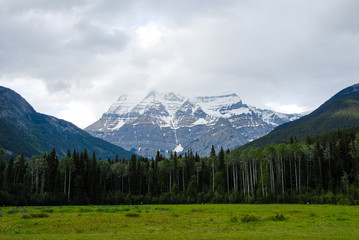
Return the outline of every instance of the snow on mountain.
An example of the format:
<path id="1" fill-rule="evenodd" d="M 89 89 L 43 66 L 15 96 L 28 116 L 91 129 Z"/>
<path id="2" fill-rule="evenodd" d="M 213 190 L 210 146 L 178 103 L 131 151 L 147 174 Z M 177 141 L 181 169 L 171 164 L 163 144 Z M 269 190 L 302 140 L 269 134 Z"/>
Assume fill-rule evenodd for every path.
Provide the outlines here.
<path id="1" fill-rule="evenodd" d="M 117 115 L 125 114 L 131 111 L 138 103 L 141 99 L 139 96 L 124 94 L 126 95 L 121 95 L 115 103 L 111 105 L 108 111 L 108 113 L 119 114 Z"/>
<path id="2" fill-rule="evenodd" d="M 99 120 L 85 129 L 91 134 L 128 149 L 132 150 L 141 155 L 153 157 L 158 149 L 165 154 L 172 150 L 179 152 L 190 150 L 196 151 L 203 155 L 208 155 L 212 144 L 218 147 L 233 148 L 264 135 L 280 124 L 296 119 L 299 115 L 284 114 L 260 109 L 244 104 L 237 94 L 229 94 L 218 96 L 211 96 L 187 98 L 179 94 L 152 91 L 145 97 L 126 95 L 120 97 Z"/>
<path id="3" fill-rule="evenodd" d="M 223 117 L 227 118 L 231 117 L 230 112 L 226 111 L 226 109 L 234 104 L 242 102 L 240 98 L 235 94 L 231 94 L 229 95 L 218 96 L 206 97 L 196 97 L 194 100 L 202 109 L 205 112 L 210 115 L 214 117 Z"/>

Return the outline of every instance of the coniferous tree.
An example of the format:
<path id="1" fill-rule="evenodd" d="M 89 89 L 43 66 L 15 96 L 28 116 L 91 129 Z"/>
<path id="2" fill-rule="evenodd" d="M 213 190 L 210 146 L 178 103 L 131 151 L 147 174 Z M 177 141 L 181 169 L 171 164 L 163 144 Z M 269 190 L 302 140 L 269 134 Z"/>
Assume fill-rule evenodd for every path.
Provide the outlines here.
<path id="1" fill-rule="evenodd" d="M 0 148 L 0 191 L 4 189 L 5 185 L 4 180 L 4 173 L 6 166 L 4 162 L 5 150 L 2 148 Z"/>
<path id="2" fill-rule="evenodd" d="M 98 181 L 97 160 L 95 151 L 94 151 L 91 159 L 89 158 L 88 157 L 87 172 L 86 176 L 87 180 L 87 194 L 90 201 L 91 202 L 96 203 L 97 198 L 96 195 L 98 192 Z"/>
<path id="3" fill-rule="evenodd" d="M 137 192 L 137 184 L 138 180 L 137 169 L 137 158 L 135 154 L 132 154 L 131 157 L 129 167 L 129 193 L 134 194 L 138 193 Z"/>
<path id="4" fill-rule="evenodd" d="M 211 146 L 210 157 L 216 156 L 216 154 L 215 150 L 214 145 Z"/>
<path id="5" fill-rule="evenodd" d="M 4 178 L 4 190 L 5 188 L 8 192 L 12 193 L 14 185 L 13 178 L 14 180 L 14 174 L 13 170 L 14 162 L 14 158 L 12 157 L 11 156 L 10 160 L 5 169 Z"/>
<path id="6" fill-rule="evenodd" d="M 174 152 L 173 159 L 173 180 L 175 184 L 177 184 L 178 187 L 180 185 L 179 180 L 179 172 L 178 165 L 177 152 Z"/>
<path id="7" fill-rule="evenodd" d="M 48 154 L 46 158 L 48 167 L 48 173 L 46 176 L 46 188 L 45 186 L 46 191 L 54 193 L 55 191 L 57 177 L 57 173 L 59 164 L 59 160 L 57 156 L 55 148 L 53 148 L 49 155 Z"/>
<path id="8" fill-rule="evenodd" d="M 222 184 L 223 182 L 222 189 L 226 189 L 226 173 L 225 169 L 224 152 L 223 147 L 221 146 L 218 156 L 218 171 L 221 172 L 221 175 L 223 179 L 221 179 Z"/>
<path id="9" fill-rule="evenodd" d="M 118 154 L 116 152 L 115 159 L 115 163 L 120 162 L 120 160 Z"/>

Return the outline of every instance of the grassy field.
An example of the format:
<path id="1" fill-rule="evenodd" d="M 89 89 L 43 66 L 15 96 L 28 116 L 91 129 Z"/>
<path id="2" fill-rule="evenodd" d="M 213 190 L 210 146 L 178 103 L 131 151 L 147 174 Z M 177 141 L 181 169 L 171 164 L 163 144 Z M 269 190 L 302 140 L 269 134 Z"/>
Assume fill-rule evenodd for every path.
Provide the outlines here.
<path id="1" fill-rule="evenodd" d="M 359 239 L 359 206 L 305 205 L 251 205 L 205 204 L 203 205 L 151 205 L 129 206 L 71 206 L 39 207 L 0 207 L 0 239 L 107 239 L 214 239 L 218 240 L 223 239 Z"/>

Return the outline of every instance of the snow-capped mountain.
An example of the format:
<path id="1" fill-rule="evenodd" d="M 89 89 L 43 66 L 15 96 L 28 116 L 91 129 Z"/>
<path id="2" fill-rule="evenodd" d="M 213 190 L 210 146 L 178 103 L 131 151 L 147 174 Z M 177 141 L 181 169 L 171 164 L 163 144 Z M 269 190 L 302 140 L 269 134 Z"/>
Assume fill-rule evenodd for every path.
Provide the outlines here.
<path id="1" fill-rule="evenodd" d="M 230 94 L 218 96 L 187 98 L 178 94 L 152 91 L 143 100 L 137 96 L 122 95 L 99 120 L 85 129 L 89 133 L 93 135 L 137 153 L 137 154 L 151 157 L 156 155 L 158 149 L 165 155 L 172 151 L 180 152 L 190 150 L 197 152 L 201 155 L 208 155 L 212 145 L 231 149 L 251 141 L 268 133 L 275 127 L 286 122 L 299 118 L 298 114 L 284 114 L 256 108 L 242 103 L 241 99 L 235 94 Z"/>

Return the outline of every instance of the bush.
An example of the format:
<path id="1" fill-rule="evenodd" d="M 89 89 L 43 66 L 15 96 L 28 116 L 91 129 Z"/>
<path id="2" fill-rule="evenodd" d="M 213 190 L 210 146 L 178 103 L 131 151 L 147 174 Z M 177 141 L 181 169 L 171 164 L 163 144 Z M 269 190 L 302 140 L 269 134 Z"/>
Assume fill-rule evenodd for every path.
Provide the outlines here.
<path id="1" fill-rule="evenodd" d="M 274 221 L 285 221 L 286 219 L 286 217 L 282 214 L 280 214 L 276 213 L 276 215 L 271 217 L 271 220 Z"/>
<path id="2" fill-rule="evenodd" d="M 6 213 L 9 214 L 13 214 L 19 211 L 17 210 L 10 210 Z"/>
<path id="3" fill-rule="evenodd" d="M 235 223 L 239 222 L 238 221 L 238 218 L 236 216 L 232 216 L 234 217 L 231 217 L 230 222 Z"/>
<path id="4" fill-rule="evenodd" d="M 340 205 L 350 205 L 351 203 L 350 199 L 348 198 L 349 197 L 343 194 L 338 194 L 337 197 L 337 204 Z"/>
<path id="5" fill-rule="evenodd" d="M 233 191 L 233 192 L 229 194 L 228 198 L 230 203 L 240 203 L 241 199 L 240 201 L 240 193 L 237 191 Z"/>
<path id="6" fill-rule="evenodd" d="M 95 210 L 93 208 L 85 207 L 81 207 L 83 208 L 79 208 L 78 211 L 78 212 L 83 213 L 93 212 Z"/>
<path id="7" fill-rule="evenodd" d="M 129 209 L 127 208 L 121 208 L 123 209 L 119 208 L 113 207 L 102 206 L 98 208 L 97 207 L 96 212 L 116 213 L 124 211 L 129 211 Z M 87 211 L 86 209 L 82 212 L 86 212 Z"/>
<path id="8" fill-rule="evenodd" d="M 53 211 L 53 209 L 43 209 L 42 212 L 47 212 L 52 213 Z"/>
<path id="9" fill-rule="evenodd" d="M 130 213 L 126 213 L 125 216 L 128 217 L 140 217 L 140 214 L 136 213 L 134 213 L 128 212 Z"/>
<path id="10" fill-rule="evenodd" d="M 28 219 L 32 217 L 26 214 L 23 214 L 22 217 L 24 219 Z"/>
<path id="11" fill-rule="evenodd" d="M 47 214 L 43 213 L 39 213 L 37 214 L 33 214 L 27 215 L 29 214 L 23 214 L 22 217 L 24 219 L 39 218 L 47 218 L 48 216 Z"/>
<path id="12" fill-rule="evenodd" d="M 15 197 L 7 192 L 8 191 L 0 191 L 0 203 L 1 207 L 3 205 L 14 205 L 15 199 Z"/>
<path id="13" fill-rule="evenodd" d="M 249 214 L 245 215 L 241 218 L 241 220 L 243 223 L 256 222 L 260 220 L 258 217 L 251 215 L 247 215 Z"/>
<path id="14" fill-rule="evenodd" d="M 30 214 L 31 218 L 48 218 L 49 217 L 48 214 L 44 213 L 39 213 L 37 214 Z"/>

